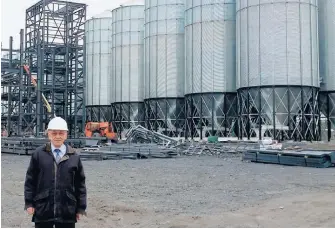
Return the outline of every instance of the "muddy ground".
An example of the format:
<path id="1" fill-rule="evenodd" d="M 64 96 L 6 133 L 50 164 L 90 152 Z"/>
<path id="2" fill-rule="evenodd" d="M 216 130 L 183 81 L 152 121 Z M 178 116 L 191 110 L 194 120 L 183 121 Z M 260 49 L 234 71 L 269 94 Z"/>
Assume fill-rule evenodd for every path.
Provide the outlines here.
<path id="1" fill-rule="evenodd" d="M 219 158 L 207 156 L 197 157 L 193 156 L 173 159 L 126 160 L 116 161 L 84 161 L 87 178 L 88 198 L 87 217 L 83 217 L 76 227 L 335 227 L 335 200 L 334 196 L 335 186 L 335 168 L 322 169 L 261 164 L 242 162 L 240 158 Z M 2 188 L 1 193 L 1 221 L 2 227 L 33 227 L 30 218 L 23 210 L 23 186 L 25 174 L 29 161 L 29 157 L 2 154 L 1 177 Z"/>

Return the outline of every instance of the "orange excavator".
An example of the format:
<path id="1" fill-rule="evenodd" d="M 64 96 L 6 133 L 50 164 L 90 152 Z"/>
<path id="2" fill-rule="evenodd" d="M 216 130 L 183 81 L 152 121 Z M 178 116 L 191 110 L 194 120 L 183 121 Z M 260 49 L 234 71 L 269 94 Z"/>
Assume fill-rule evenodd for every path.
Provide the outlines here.
<path id="1" fill-rule="evenodd" d="M 113 142 L 117 142 L 118 138 L 116 133 L 114 131 L 112 124 L 109 124 L 109 122 L 87 122 L 85 128 L 85 136 L 90 138 L 91 137 L 92 137 L 94 133 L 98 133 L 99 135 L 99 137 L 105 137 Z"/>

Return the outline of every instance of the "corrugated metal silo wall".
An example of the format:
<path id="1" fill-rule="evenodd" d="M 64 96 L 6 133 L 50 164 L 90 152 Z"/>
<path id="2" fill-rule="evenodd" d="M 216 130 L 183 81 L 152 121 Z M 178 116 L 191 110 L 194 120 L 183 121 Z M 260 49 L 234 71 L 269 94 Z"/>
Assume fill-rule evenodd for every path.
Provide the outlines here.
<path id="1" fill-rule="evenodd" d="M 281 140 L 291 139 L 296 140 L 319 140 L 320 136 L 319 113 L 318 105 L 319 79 L 318 58 L 319 50 L 317 22 L 318 13 L 317 0 L 288 1 L 284 0 L 237 0 L 237 82 L 240 118 L 239 122 L 241 138 L 260 138 L 266 136 Z"/>
<path id="2" fill-rule="evenodd" d="M 145 84 L 145 102 L 146 124 L 147 128 L 164 134 L 171 137 L 184 136 L 185 122 L 184 82 L 184 0 L 171 0 L 167 1 L 153 0 L 145 0 L 145 49 L 145 66 L 144 70 Z"/>
<path id="3" fill-rule="evenodd" d="M 331 0 L 319 0 L 319 32 L 320 54 L 320 67 L 321 87 L 322 91 L 320 95 L 320 108 L 322 116 L 321 125 L 322 140 L 335 140 L 335 134 L 331 131 L 335 131 L 335 1 Z"/>
<path id="4" fill-rule="evenodd" d="M 237 121 L 238 117 L 237 113 L 236 72 L 236 4 L 235 0 L 216 0 L 200 1 L 186 0 L 185 23 L 186 76 L 185 95 L 187 110 L 187 127 L 186 132 L 188 137 L 193 138 L 201 138 L 210 136 L 227 137 L 236 137 L 238 129 Z"/>
<path id="5" fill-rule="evenodd" d="M 144 54 L 143 50 L 144 22 L 144 5 L 130 5 L 117 8 L 112 11 L 113 16 L 112 31 L 112 75 L 115 95 L 111 96 L 115 98 L 113 105 L 114 116 L 113 117 L 114 123 L 119 136 L 124 137 L 125 132 L 134 125 L 144 125 L 144 94 L 143 63 Z"/>
<path id="6" fill-rule="evenodd" d="M 85 62 L 86 84 L 86 120 L 95 122 L 106 121 L 111 121 L 111 99 L 110 95 L 112 88 L 111 89 L 110 62 L 111 52 L 110 50 L 112 17 L 94 18 L 86 21 L 85 28 Z"/>

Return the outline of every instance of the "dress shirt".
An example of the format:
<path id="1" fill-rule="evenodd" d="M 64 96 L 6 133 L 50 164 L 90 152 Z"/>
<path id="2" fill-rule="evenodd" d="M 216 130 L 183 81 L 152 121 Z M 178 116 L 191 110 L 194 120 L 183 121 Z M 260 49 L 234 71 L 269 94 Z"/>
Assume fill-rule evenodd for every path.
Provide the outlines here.
<path id="1" fill-rule="evenodd" d="M 66 152 L 66 147 L 63 143 L 60 148 L 56 148 L 53 144 L 51 144 L 51 148 L 54 156 L 56 159 L 57 153 L 56 155 L 55 149 L 59 149 L 61 151 L 59 155 L 61 159 L 65 154 Z"/>

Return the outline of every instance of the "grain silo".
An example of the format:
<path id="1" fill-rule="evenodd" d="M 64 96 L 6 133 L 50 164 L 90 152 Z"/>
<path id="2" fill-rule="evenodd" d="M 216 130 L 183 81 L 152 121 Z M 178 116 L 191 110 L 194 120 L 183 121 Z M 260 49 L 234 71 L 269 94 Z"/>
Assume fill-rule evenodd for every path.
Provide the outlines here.
<path id="1" fill-rule="evenodd" d="M 283 0 L 269 1 L 253 1 L 237 0 L 237 82 L 239 106 L 239 124 L 242 138 L 254 138 L 270 137 L 280 140 L 290 139 L 297 140 L 318 140 L 320 136 L 318 103 L 319 81 L 318 54 L 319 56 L 318 30 L 317 19 L 318 15 L 317 0 L 291 1 Z"/>
<path id="2" fill-rule="evenodd" d="M 201 139 L 209 136 L 226 137 L 237 137 L 238 125 L 236 83 L 236 16 L 236 5 L 235 0 L 216 0 L 200 1 L 186 0 L 185 23 L 185 57 L 186 63 L 185 98 L 187 106 L 187 122 L 186 133 L 188 137 Z"/>
<path id="3" fill-rule="evenodd" d="M 145 89 L 145 93 L 146 125 L 148 129 L 159 132 L 171 137 L 184 136 L 185 117 L 184 92 L 184 0 L 170 0 L 166 1 L 154 0 L 145 0 L 145 35 L 144 39 L 145 61 L 144 65 Z"/>
<path id="4" fill-rule="evenodd" d="M 335 30 L 335 1 L 331 0 L 319 0 L 319 30 L 320 64 L 320 75 L 321 85 L 320 106 L 321 113 L 324 117 L 323 127 L 321 131 L 323 135 L 322 136 L 322 140 L 330 140 L 335 138 L 335 133 L 334 135 L 335 127 Z"/>
<path id="5" fill-rule="evenodd" d="M 117 131 L 120 135 L 122 139 L 126 131 L 131 127 L 135 125 L 144 125 L 144 99 L 143 58 L 144 54 L 143 50 L 144 22 L 144 5 L 122 5 L 112 11 L 113 18 L 112 29 L 112 73 L 114 88 L 114 103 L 112 104 L 113 108 L 113 120 Z"/>
<path id="6" fill-rule="evenodd" d="M 100 122 L 107 121 L 111 121 L 111 101 L 112 84 L 110 70 L 111 53 L 110 49 L 111 41 L 111 33 L 112 15 L 110 11 L 105 11 L 105 12 L 86 21 L 85 26 L 85 58 L 86 90 L 86 111 L 87 121 Z"/>

